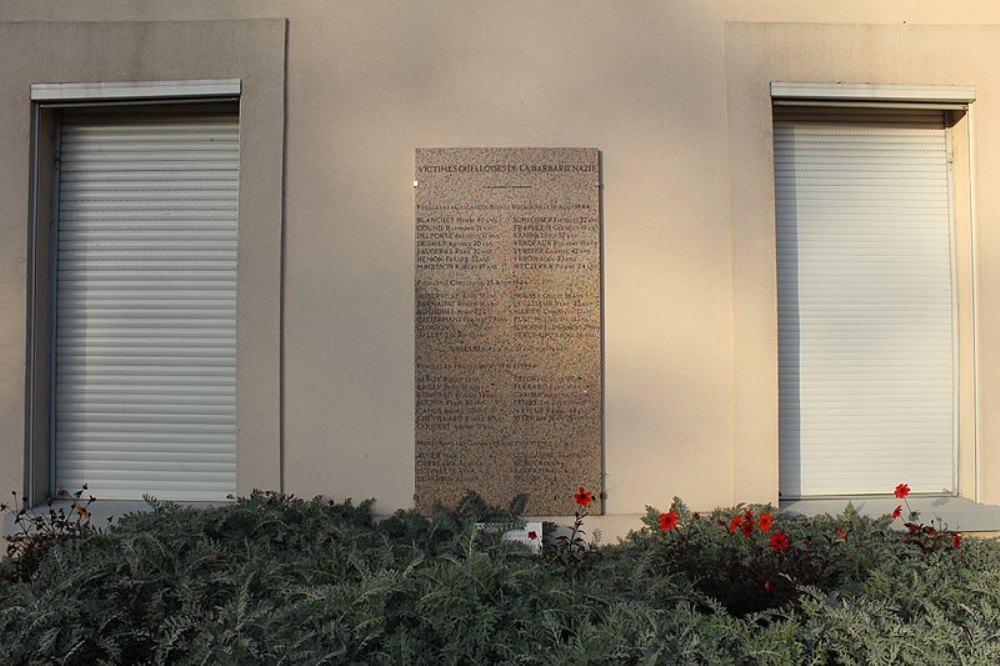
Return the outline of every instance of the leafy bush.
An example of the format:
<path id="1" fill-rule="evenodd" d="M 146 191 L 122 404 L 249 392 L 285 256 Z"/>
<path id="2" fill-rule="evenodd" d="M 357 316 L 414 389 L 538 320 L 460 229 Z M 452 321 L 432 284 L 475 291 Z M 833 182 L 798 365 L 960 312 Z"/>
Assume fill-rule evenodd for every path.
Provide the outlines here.
<path id="1" fill-rule="evenodd" d="M 519 506 L 493 510 L 471 495 L 454 511 L 437 510 L 430 517 L 403 511 L 381 522 L 372 521 L 369 501 L 356 505 L 259 493 L 224 507 L 196 510 L 154 501 L 151 512 L 126 516 L 105 531 L 87 530 L 76 538 L 57 540 L 40 559 L 33 577 L 0 583 L 0 664 L 192 663 L 235 664 L 404 663 L 734 663 L 741 664 L 1000 663 L 1000 543 L 968 539 L 958 548 L 915 548 L 905 533 L 888 530 L 888 519 L 872 520 L 849 511 L 837 517 L 790 518 L 763 507 L 737 507 L 697 517 L 677 502 L 664 522 L 650 509 L 646 527 L 617 545 L 594 548 L 563 541 L 564 552 L 587 552 L 586 558 L 560 556 L 552 550 L 540 557 L 476 528 L 476 522 L 515 523 Z M 756 526 L 744 537 L 743 521 L 730 533 L 731 520 L 749 510 Z M 777 532 L 788 537 L 787 547 L 771 544 Z M 773 514 L 770 528 L 761 530 L 762 513 Z"/>
<path id="2" fill-rule="evenodd" d="M 770 506 L 745 506 L 717 510 L 706 516 L 691 512 L 676 498 L 671 509 L 676 525 L 665 530 L 657 511 L 649 507 L 643 521 L 649 529 L 632 535 L 625 547 L 644 552 L 643 567 L 648 576 L 676 575 L 689 580 L 697 590 L 716 600 L 734 614 L 742 615 L 780 607 L 795 601 L 802 586 L 811 586 L 826 591 L 859 585 L 875 565 L 887 556 L 902 558 L 909 554 L 898 534 L 889 533 L 889 518 L 873 520 L 862 517 L 849 506 L 841 516 L 800 517 L 784 516 Z"/>
<path id="3" fill-rule="evenodd" d="M 91 529 L 89 506 L 96 500 L 91 496 L 84 502 L 81 497 L 87 489 L 86 485 L 73 494 L 68 509 L 60 506 L 56 509 L 54 501 L 50 500 L 44 513 L 38 513 L 26 507 L 27 498 L 18 502 L 16 492 L 11 505 L 0 503 L 0 520 L 4 519 L 4 514 L 11 514 L 14 533 L 7 536 L 6 559 L 0 560 L 0 581 L 24 581 L 34 578 L 42 560 L 49 549 L 61 542 L 82 536 Z"/>

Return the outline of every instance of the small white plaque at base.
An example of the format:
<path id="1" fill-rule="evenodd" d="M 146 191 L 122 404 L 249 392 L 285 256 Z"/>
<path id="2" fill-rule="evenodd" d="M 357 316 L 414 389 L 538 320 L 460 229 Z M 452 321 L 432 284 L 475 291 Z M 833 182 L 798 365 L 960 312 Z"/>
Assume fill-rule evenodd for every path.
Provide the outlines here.
<path id="1" fill-rule="evenodd" d="M 542 539 L 543 525 L 541 521 L 526 521 L 523 528 L 519 529 L 508 530 L 503 533 L 501 537 L 502 541 L 513 541 L 521 543 L 527 546 L 535 553 L 540 553 L 542 548 Z M 493 532 L 497 530 L 499 526 L 488 523 L 476 523 L 478 529 L 489 532 Z M 534 540 L 529 537 L 533 532 L 535 536 Z"/>

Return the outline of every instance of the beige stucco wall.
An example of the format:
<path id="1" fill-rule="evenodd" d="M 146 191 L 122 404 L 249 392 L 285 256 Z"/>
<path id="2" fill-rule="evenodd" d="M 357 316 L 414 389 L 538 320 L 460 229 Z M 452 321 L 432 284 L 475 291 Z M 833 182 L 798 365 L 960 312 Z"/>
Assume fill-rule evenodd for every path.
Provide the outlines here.
<path id="1" fill-rule="evenodd" d="M 777 413 L 773 222 L 768 84 L 770 79 L 976 85 L 976 183 L 982 498 L 1000 502 L 1000 461 L 993 445 L 1000 427 L 989 415 L 1000 403 L 1000 318 L 993 292 L 1000 288 L 1000 234 L 993 224 L 1000 202 L 988 186 L 1000 155 L 1000 126 L 993 103 L 1000 80 L 995 70 L 1000 4 L 977 2 L 802 2 L 798 0 L 469 2 L 465 1 L 153 2 L 0 0 L 0 140 L 12 149 L 0 161 L 0 299 L 0 353 L 0 490 L 21 485 L 23 440 L 25 235 L 30 71 L 71 80 L 127 80 L 137 78 L 214 78 L 213 58 L 250 77 L 275 61 L 277 44 L 238 42 L 243 28 L 197 28 L 203 41 L 131 41 L 128 50 L 68 22 L 118 21 L 121 34 L 186 34 L 160 21 L 287 19 L 287 42 L 280 45 L 285 80 L 284 189 L 283 219 L 282 272 L 263 262 L 281 282 L 282 346 L 272 336 L 240 349 L 241 359 L 281 353 L 280 434 L 275 427 L 276 396 L 240 410 L 240 438 L 281 438 L 281 482 L 284 490 L 307 496 L 377 497 L 380 512 L 412 505 L 414 428 L 413 349 L 414 206 L 412 189 L 414 148 L 435 146 L 595 146 L 602 150 L 604 190 L 605 424 L 606 511 L 634 515 L 647 504 L 665 506 L 677 494 L 696 507 L 777 499 Z M 274 478 L 276 457 L 265 445 L 244 467 L 253 478 Z M 258 381 L 277 374 L 278 360 L 248 367 Z M 259 265 L 241 247 L 241 299 L 244 264 Z M 255 187 L 244 172 L 240 189 Z"/>

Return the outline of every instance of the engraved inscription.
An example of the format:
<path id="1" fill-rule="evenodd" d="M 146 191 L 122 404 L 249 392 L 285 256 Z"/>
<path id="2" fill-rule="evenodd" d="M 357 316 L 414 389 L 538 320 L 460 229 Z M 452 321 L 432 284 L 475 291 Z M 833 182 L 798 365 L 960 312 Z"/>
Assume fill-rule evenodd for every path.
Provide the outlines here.
<path id="1" fill-rule="evenodd" d="M 571 496 L 579 485 L 599 491 L 601 479 L 601 358 L 599 154 L 595 149 L 523 149 L 418 149 L 416 169 L 416 491 L 418 507 L 425 510 L 438 501 L 452 505 L 469 489 L 479 492 L 490 503 L 505 505 L 519 492 L 529 493 L 529 514 L 567 514 L 573 510 Z"/>

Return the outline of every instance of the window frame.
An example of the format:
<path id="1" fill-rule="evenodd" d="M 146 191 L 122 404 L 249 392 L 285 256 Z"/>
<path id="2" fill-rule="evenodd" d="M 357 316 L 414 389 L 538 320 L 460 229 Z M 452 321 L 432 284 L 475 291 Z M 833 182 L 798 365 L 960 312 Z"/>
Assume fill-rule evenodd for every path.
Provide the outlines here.
<path id="1" fill-rule="evenodd" d="M 973 175 L 973 123 L 976 88 L 971 85 L 887 85 L 772 81 L 770 85 L 771 121 L 773 125 L 773 109 L 778 106 L 835 107 L 866 109 L 939 109 L 944 111 L 952 153 L 952 250 L 954 283 L 956 392 L 956 488 L 953 495 L 930 494 L 939 497 L 967 498 L 979 503 L 981 491 L 979 388 L 976 336 L 976 289 L 974 180 Z M 808 508 L 813 502 L 875 499 L 870 496 L 838 495 L 834 498 L 818 497 L 780 498 L 783 504 L 790 503 L 798 509 Z"/>
<path id="2" fill-rule="evenodd" d="M 59 113 L 63 109 L 102 108 L 118 110 L 140 107 L 186 108 L 196 105 L 226 103 L 237 104 L 240 130 L 240 160 L 239 229 L 237 245 L 237 495 L 245 495 L 255 488 L 282 490 L 280 428 L 280 341 L 281 221 L 283 206 L 283 115 L 273 113 L 273 97 L 246 88 L 241 79 L 200 79 L 140 82 L 32 83 L 31 108 L 27 273 L 24 495 L 32 506 L 50 499 L 54 477 L 52 428 L 54 378 L 52 374 L 54 285 L 54 198 L 58 193 L 53 177 Z M 244 135 L 256 129 L 260 132 L 249 142 Z M 263 109 L 246 103 L 264 100 Z M 262 197 L 271 197 L 266 205 L 261 205 Z M 268 350 L 255 356 L 251 350 Z M 275 159 L 275 140 L 279 149 Z"/>

